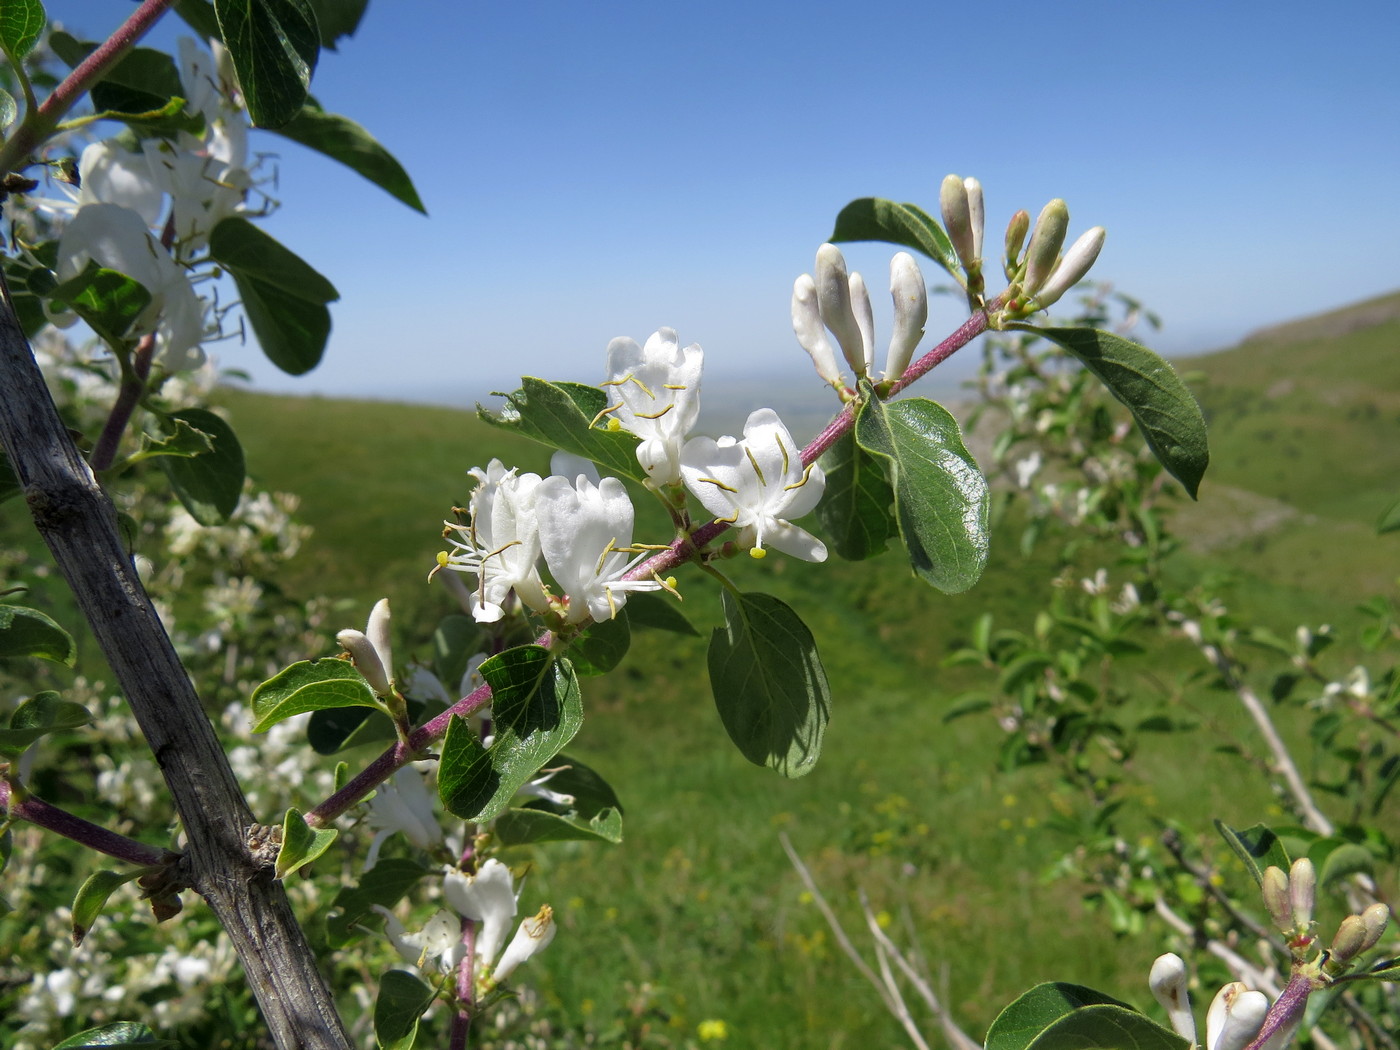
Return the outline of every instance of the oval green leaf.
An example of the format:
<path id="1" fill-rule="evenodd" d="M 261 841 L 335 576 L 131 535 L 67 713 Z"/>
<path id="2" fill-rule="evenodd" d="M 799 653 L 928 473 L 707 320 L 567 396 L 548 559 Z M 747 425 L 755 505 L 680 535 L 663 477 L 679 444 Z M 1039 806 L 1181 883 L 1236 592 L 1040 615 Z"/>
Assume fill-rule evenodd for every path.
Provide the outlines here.
<path id="1" fill-rule="evenodd" d="M 831 706 L 829 687 L 813 636 L 798 615 L 779 599 L 762 593 L 734 594 L 727 590 L 722 593 L 725 626 L 713 630 L 707 658 L 711 688 L 722 723 L 741 753 L 750 761 L 773 769 L 792 779 L 810 771 L 818 760 Z"/>
<path id="2" fill-rule="evenodd" d="M 858 562 L 882 553 L 896 528 L 890 511 L 894 495 L 879 460 L 858 445 L 852 432 L 847 431 L 820 460 L 826 479 L 825 491 L 816 511 L 823 532 L 839 557 Z"/>
<path id="3" fill-rule="evenodd" d="M 1188 1050 L 1192 1043 L 1125 1005 L 1099 1004 L 1080 1008 L 1045 1027 L 1025 1050 Z"/>
<path id="4" fill-rule="evenodd" d="M 607 396 L 599 389 L 576 383 L 552 383 L 532 377 L 524 377 L 520 390 L 504 395 L 508 403 L 495 414 L 478 407 L 478 416 L 487 423 L 525 435 L 550 447 L 581 455 L 602 467 L 604 473 L 639 481 L 647 479 L 636 458 L 637 437 L 625 431 L 593 426 L 593 422 L 607 405 Z"/>
<path id="5" fill-rule="evenodd" d="M 918 206 L 877 198 L 863 198 L 850 202 L 838 215 L 833 233 L 829 239 L 833 243 L 860 241 L 881 241 L 909 247 L 931 259 L 954 276 L 959 274 L 959 263 L 954 249 L 946 233 L 936 221 Z"/>
<path id="6" fill-rule="evenodd" d="M 222 38 L 230 53 L 253 125 L 276 128 L 292 120 L 304 105 L 318 57 L 320 36 L 314 10 L 306 0 L 213 0 Z"/>
<path id="7" fill-rule="evenodd" d="M 1094 989 L 1062 982 L 1051 982 L 1038 985 L 1028 990 L 1001 1011 L 988 1030 L 985 1045 L 986 1050 L 1027 1050 L 1042 1032 L 1057 1021 L 1086 1006 L 1105 1004 L 1126 1009 L 1126 1004 Z"/>
<path id="8" fill-rule="evenodd" d="M 1197 496 L 1199 485 L 1209 462 L 1206 426 L 1200 406 L 1170 364 L 1149 349 L 1108 331 L 1086 328 L 1045 328 L 1018 324 L 1011 327 L 1040 334 L 1064 348 L 1088 368 L 1132 414 L 1150 450 L 1166 470 L 1181 483 L 1194 500 Z"/>
<path id="9" fill-rule="evenodd" d="M 251 698 L 254 717 L 253 732 L 260 733 L 287 718 L 310 711 L 347 707 L 368 707 L 383 711 L 382 705 L 365 679 L 348 661 L 331 658 L 297 662 L 257 687 Z"/>
<path id="10" fill-rule="evenodd" d="M 139 870 L 121 874 L 110 871 L 100 870 L 92 874 L 81 886 L 74 900 L 71 911 L 71 934 L 74 947 L 79 946 L 104 908 L 109 897 L 118 888 L 143 873 Z"/>
<path id="11" fill-rule="evenodd" d="M 282 841 L 275 864 L 275 878 L 283 879 L 321 856 L 337 837 L 338 831 L 332 828 L 311 828 L 305 821 L 303 814 L 295 808 L 288 808 L 284 820 Z"/>
<path id="12" fill-rule="evenodd" d="M 435 997 L 435 991 L 417 976 L 404 970 L 394 969 L 382 974 L 374 1014 L 374 1024 L 376 1039 L 381 1050 L 410 1050 L 416 1038 L 419 1020 Z"/>
<path id="13" fill-rule="evenodd" d="M 550 763 L 556 771 L 545 785 L 552 793 L 573 798 L 571 805 L 540 798 L 524 808 L 508 809 L 497 818 L 493 830 L 499 841 L 506 846 L 551 841 L 576 840 L 601 840 L 616 844 L 621 841 L 623 813 L 621 804 L 611 786 L 590 767 L 569 756 L 561 754 Z"/>
<path id="14" fill-rule="evenodd" d="M 39 0 L 6 0 L 0 7 L 0 44 L 12 56 L 17 59 L 24 57 L 32 49 L 42 32 L 46 23 L 45 11 Z"/>
<path id="15" fill-rule="evenodd" d="M 55 621 L 39 610 L 14 605 L 0 604 L 0 658 L 38 657 L 73 667 L 76 659 L 76 643 L 70 634 Z"/>
<path id="16" fill-rule="evenodd" d="M 18 757 L 35 741 L 50 733 L 77 728 L 89 724 L 93 718 L 86 707 L 75 702 L 63 700 L 57 692 L 43 691 L 23 702 L 11 715 L 8 728 L 0 730 L 0 756 L 13 759 Z"/>
<path id="17" fill-rule="evenodd" d="M 167 476 L 178 499 L 195 520 L 205 525 L 217 525 L 227 521 L 236 509 L 241 496 L 246 473 L 244 453 L 236 435 L 230 425 L 216 414 L 205 409 L 189 408 L 174 413 L 168 418 L 176 435 L 183 424 L 208 440 L 209 450 L 191 455 L 178 454 L 162 455 L 156 460 Z"/>
<path id="18" fill-rule="evenodd" d="M 1274 865 L 1287 873 L 1291 867 L 1291 860 L 1278 835 L 1262 823 L 1243 830 L 1234 829 L 1217 819 L 1213 822 L 1217 831 L 1243 863 L 1257 885 L 1262 885 L 1263 869 Z"/>
<path id="19" fill-rule="evenodd" d="M 631 639 L 628 615 L 624 607 L 612 619 L 595 623 L 576 640 L 570 651 L 570 655 L 578 674 L 582 676 L 597 676 L 605 674 L 614 669 L 627 653 Z"/>
<path id="20" fill-rule="evenodd" d="M 884 461 L 895 493 L 896 520 L 913 569 L 918 576 L 946 593 L 959 593 L 971 587 L 981 575 L 987 561 L 989 499 L 987 482 L 963 443 L 957 421 L 937 403 L 916 397 L 885 404 L 872 395 L 866 383 L 865 399 L 857 415 L 855 435 L 858 445 Z"/>
<path id="21" fill-rule="evenodd" d="M 324 111 L 313 101 L 308 101 L 294 119 L 275 130 L 282 135 L 345 165 L 414 210 L 427 214 L 409 176 L 395 158 L 363 127 L 349 118 Z"/>
<path id="22" fill-rule="evenodd" d="M 453 715 L 443 744 L 439 772 L 439 793 L 444 806 L 456 816 L 479 822 L 492 819 L 504 811 L 517 792 L 574 737 L 582 722 L 582 703 L 576 675 L 570 663 L 537 646 L 521 646 L 493 656 L 481 665 L 480 671 L 491 687 L 495 735 L 491 748 L 484 749 L 468 722 Z"/>

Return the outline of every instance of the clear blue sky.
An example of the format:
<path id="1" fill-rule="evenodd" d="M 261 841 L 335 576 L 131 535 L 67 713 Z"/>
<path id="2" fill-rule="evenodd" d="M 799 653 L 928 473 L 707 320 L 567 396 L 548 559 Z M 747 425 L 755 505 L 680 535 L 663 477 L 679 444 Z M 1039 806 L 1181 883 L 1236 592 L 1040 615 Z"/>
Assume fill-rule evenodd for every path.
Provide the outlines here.
<path id="1" fill-rule="evenodd" d="M 254 136 L 280 155 L 279 211 L 266 228 L 330 277 L 342 292 L 326 362 L 305 378 L 281 377 L 252 347 L 219 349 L 224 365 L 246 369 L 267 389 L 447 400 L 511 382 L 522 373 L 600 381 L 607 340 L 668 325 L 705 347 L 710 375 L 731 379 L 790 366 L 794 381 L 821 386 L 789 330 L 789 291 L 847 201 L 872 194 L 920 203 L 934 211 L 943 174 L 977 175 L 986 189 L 989 243 L 998 243 L 1008 215 L 1060 195 L 1071 205 L 1072 231 L 1104 224 L 1109 240 L 1094 273 L 1143 299 L 1168 322 L 1154 344 L 1168 354 L 1226 346 L 1253 328 L 1400 288 L 1396 256 L 1400 222 L 1400 5 L 1391 0 L 1323 4 L 1290 2 L 884 4 L 860 14 L 852 3 L 470 3 L 373 0 L 358 35 L 324 56 L 312 89 L 326 108 L 357 118 L 394 152 L 414 177 L 430 217 L 414 214 L 356 176 L 269 135 Z M 130 8 L 110 0 L 49 0 L 50 14 L 90 38 L 109 30 Z M 889 248 L 858 245 L 847 252 L 885 303 Z M 184 29 L 174 18 L 152 40 L 164 44 Z"/>

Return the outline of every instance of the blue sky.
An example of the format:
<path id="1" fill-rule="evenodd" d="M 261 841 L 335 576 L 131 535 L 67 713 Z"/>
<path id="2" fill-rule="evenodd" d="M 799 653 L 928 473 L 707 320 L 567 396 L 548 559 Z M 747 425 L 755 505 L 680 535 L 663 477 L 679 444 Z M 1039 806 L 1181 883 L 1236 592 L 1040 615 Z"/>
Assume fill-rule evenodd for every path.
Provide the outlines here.
<path id="1" fill-rule="evenodd" d="M 1254 328 L 1396 289 L 1400 170 L 1400 4 L 1382 2 L 1244 3 L 887 4 L 859 14 L 851 3 L 471 3 L 374 0 L 357 36 L 323 58 L 312 89 L 326 108 L 358 119 L 395 153 L 414 178 L 430 216 L 416 215 L 349 172 L 268 135 L 261 145 L 280 154 L 279 211 L 265 227 L 328 276 L 342 292 L 326 362 L 305 378 L 282 377 L 252 347 L 222 346 L 219 358 L 268 389 L 462 402 L 526 373 L 598 382 L 608 339 L 671 326 L 707 350 L 707 374 L 722 381 L 779 374 L 821 388 L 788 325 L 790 290 L 849 199 L 882 195 L 935 208 L 943 174 L 977 175 L 986 189 L 989 243 L 997 243 L 1011 212 L 1063 196 L 1072 208 L 1072 232 L 1104 224 L 1109 241 L 1095 271 L 1162 313 L 1167 327 L 1151 342 L 1169 355 L 1229 345 Z M 49 13 L 90 38 L 109 31 L 130 7 L 107 0 L 49 0 Z M 846 254 L 877 290 L 887 286 L 888 247 L 854 246 Z M 930 323 L 930 337 L 959 320 L 951 302 Z M 184 28 L 173 18 L 151 40 L 166 44 Z"/>

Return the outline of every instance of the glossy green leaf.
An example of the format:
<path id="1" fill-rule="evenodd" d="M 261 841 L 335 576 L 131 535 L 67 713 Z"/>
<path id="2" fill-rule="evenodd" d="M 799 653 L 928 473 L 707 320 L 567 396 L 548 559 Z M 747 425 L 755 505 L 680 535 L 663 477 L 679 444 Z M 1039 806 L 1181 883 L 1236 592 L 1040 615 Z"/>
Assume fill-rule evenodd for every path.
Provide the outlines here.
<path id="1" fill-rule="evenodd" d="M 341 38 L 351 36 L 357 31 L 369 0 L 309 0 L 315 12 L 320 35 L 321 47 L 335 51 L 335 45 Z"/>
<path id="2" fill-rule="evenodd" d="M 71 934 L 74 947 L 79 946 L 104 908 L 111 894 L 122 885 L 139 877 L 142 873 L 139 869 L 122 874 L 102 869 L 92 874 L 80 887 L 71 908 Z"/>
<path id="3" fill-rule="evenodd" d="M 51 296 L 58 283 L 48 262 L 56 256 L 57 241 L 50 241 L 38 246 L 31 254 L 47 256 L 47 261 L 34 265 L 16 258 L 7 258 L 3 261 L 5 277 L 10 289 L 15 314 L 26 336 L 31 339 L 49 323 L 42 301 Z"/>
<path id="4" fill-rule="evenodd" d="M 157 1037 L 145 1024 L 131 1021 L 117 1021 L 92 1028 L 68 1037 L 53 1046 L 52 1050 L 95 1050 L 101 1048 L 139 1046 L 147 1050 L 151 1048 L 178 1047 L 175 1041 Z"/>
<path id="5" fill-rule="evenodd" d="M 1317 877 L 1319 886 L 1328 887 L 1339 880 L 1358 873 L 1370 875 L 1374 872 L 1374 858 L 1370 851 L 1360 844 L 1351 842 L 1343 842 L 1328 851 L 1318 868 Z"/>
<path id="6" fill-rule="evenodd" d="M 480 668 L 493 693 L 494 740 L 490 749 L 484 749 L 468 722 L 453 715 L 443 744 L 439 772 L 439 793 L 445 807 L 455 815 L 476 822 L 488 821 L 503 812 L 517 792 L 573 738 L 582 722 L 582 702 L 576 676 L 570 663 L 537 646 L 520 646 L 489 658 Z"/>
<path id="7" fill-rule="evenodd" d="M 590 767 L 562 753 L 551 762 L 551 768 L 557 769 L 544 786 L 560 795 L 574 798 L 571 806 L 536 798 L 527 808 L 508 809 L 497 818 L 492 831 L 497 839 L 505 846 L 552 841 L 593 839 L 616 843 L 621 842 L 623 813 L 621 804 L 610 785 Z"/>
<path id="8" fill-rule="evenodd" d="M 6 0 L 0 7 L 0 45 L 15 59 L 22 58 L 30 52 L 44 29 L 46 17 L 42 3 L 37 0 Z"/>
<path id="9" fill-rule="evenodd" d="M 395 158 L 362 126 L 346 117 L 324 111 L 313 101 L 309 101 L 292 121 L 276 129 L 277 133 L 340 162 L 413 209 L 427 213 L 409 176 Z"/>
<path id="10" fill-rule="evenodd" d="M 373 868 L 361 875 L 359 885 L 341 888 L 331 905 L 326 924 L 328 944 L 333 948 L 341 948 L 356 938 L 362 931 L 357 924 L 372 912 L 374 905 L 392 908 L 422 879 L 435 873 L 415 862 L 404 858 L 381 858 Z"/>
<path id="11" fill-rule="evenodd" d="M 92 722 L 92 715 L 84 705 L 65 700 L 55 691 L 41 691 L 23 702 L 11 714 L 8 727 L 0 730 L 0 757 L 17 758 L 35 741 L 51 733 L 79 728 Z"/>
<path id="12" fill-rule="evenodd" d="M 223 41 L 230 53 L 252 124 L 276 129 L 295 118 L 305 102 L 319 54 L 320 35 L 314 10 L 308 0 L 213 0 Z"/>
<path id="13" fill-rule="evenodd" d="M 1291 867 L 1291 860 L 1277 834 L 1267 826 L 1260 824 L 1241 830 L 1234 829 L 1217 819 L 1213 822 L 1216 830 L 1244 864 L 1256 883 L 1262 885 L 1262 873 L 1265 868 L 1275 866 L 1287 873 Z"/>
<path id="14" fill-rule="evenodd" d="M 672 596 L 662 593 L 639 592 L 630 595 L 626 607 L 630 625 L 697 637 L 701 634 L 679 609 L 679 603 Z"/>
<path id="15" fill-rule="evenodd" d="M 1036 1043 L 1043 1033 L 1058 1022 L 1087 1007 L 1108 1006 L 1131 1012 L 1127 1005 L 1094 989 L 1061 982 L 1039 984 L 1028 990 L 1001 1011 L 988 1030 L 985 1043 L 986 1050 L 1026 1050 Z M 1186 1044 L 1180 1039 L 1169 1050 L 1180 1050 Z M 1085 1048 L 1108 1045 L 1098 1042 L 1084 1043 Z M 1125 1044 L 1120 1050 L 1132 1050 L 1132 1044 Z"/>
<path id="16" fill-rule="evenodd" d="M 1080 1008 L 1045 1027 L 1025 1050 L 1188 1050 L 1191 1042 L 1125 1005 L 1099 1004 Z"/>
<path id="17" fill-rule="evenodd" d="M 219 416 L 207 409 L 189 408 L 174 412 L 168 419 L 177 434 L 182 423 L 207 437 L 212 447 L 209 451 L 187 457 L 179 455 L 162 455 L 156 460 L 167 476 L 178 499 L 195 520 L 205 525 L 223 524 L 233 513 L 241 498 L 246 472 L 243 450 L 231 426 Z"/>
<path id="18" fill-rule="evenodd" d="M 214 449 L 214 443 L 209 435 L 197 429 L 186 420 L 171 417 L 166 420 L 169 432 L 159 437 L 148 434 L 142 435 L 142 445 L 140 451 L 132 457 L 133 462 L 150 457 L 165 455 L 189 457 L 211 453 Z"/>
<path id="19" fill-rule="evenodd" d="M 204 40 L 215 39 L 222 41 L 221 31 L 213 5 L 209 0 L 178 0 L 174 8 L 175 13 L 191 27 L 199 38 Z"/>
<path id="20" fill-rule="evenodd" d="M 1382 514 L 1377 525 L 1378 533 L 1383 534 L 1400 530 L 1400 500 L 1395 500 Z"/>
<path id="21" fill-rule="evenodd" d="M 576 383 L 551 383 L 527 376 L 518 391 L 505 395 L 508 403 L 495 413 L 478 408 L 479 417 L 490 424 L 522 434 L 552 447 L 580 455 L 600 465 L 604 473 L 644 482 L 646 476 L 636 458 L 637 437 L 622 430 L 608 430 L 604 424 L 593 426 L 592 422 L 607 405 L 606 395 L 601 390 Z"/>
<path id="22" fill-rule="evenodd" d="M 884 460 L 895 495 L 896 520 L 915 574 L 946 593 L 964 592 L 976 582 L 985 567 L 988 549 L 988 485 L 964 444 L 956 421 L 940 404 L 921 398 L 911 398 L 886 404 L 871 396 L 867 396 L 856 418 L 855 435 L 858 445 Z"/>
<path id="23" fill-rule="evenodd" d="M 172 136 L 181 131 L 199 135 L 204 131 L 203 115 L 185 110 L 184 99 L 185 93 L 175 61 L 169 54 L 152 48 L 132 48 L 92 86 L 90 98 L 98 115 L 137 126 L 146 134 Z M 52 33 L 48 41 L 58 56 L 71 67 L 75 67 L 98 47 L 96 42 L 78 40 L 64 31 Z"/>
<path id="24" fill-rule="evenodd" d="M 1152 351 L 1111 332 L 1086 328 L 1045 328 L 1018 324 L 1010 327 L 1037 333 L 1061 346 L 1087 367 L 1132 414 L 1149 448 L 1161 464 L 1195 498 L 1209 460 L 1206 426 L 1200 406 L 1170 364 Z"/>
<path id="25" fill-rule="evenodd" d="M 381 976 L 374 1014 L 375 1037 L 381 1050 L 410 1050 L 416 1038 L 419 1020 L 435 997 L 434 989 L 409 971 L 395 969 L 388 971 Z"/>
<path id="26" fill-rule="evenodd" d="M 76 644 L 72 636 L 54 620 L 39 610 L 0 602 L 0 659 L 11 659 L 25 657 L 37 657 L 74 667 L 76 659 Z"/>
<path id="27" fill-rule="evenodd" d="M 1388 982 L 1400 983 L 1400 958 L 1381 960 L 1363 974 L 1366 978 Z"/>
<path id="28" fill-rule="evenodd" d="M 13 96 L 6 90 L 0 88 L 0 132 L 6 132 L 18 117 L 18 106 Z"/>
<path id="29" fill-rule="evenodd" d="M 857 241 L 881 241 L 901 245 L 920 252 L 955 276 L 960 272 L 956 253 L 947 235 L 938 223 L 918 206 L 877 198 L 863 198 L 851 202 L 838 213 L 834 231 L 829 239 L 833 243 Z"/>
<path id="30" fill-rule="evenodd" d="M 790 778 L 810 772 L 820 755 L 824 731 L 830 716 L 831 698 L 825 674 L 811 632 L 793 610 L 777 598 L 762 593 L 734 594 L 727 590 L 722 593 L 725 626 L 713 630 L 708 653 L 709 681 L 723 725 L 742 754 L 753 763 L 767 766 Z"/>
<path id="31" fill-rule="evenodd" d="M 54 288 L 51 297 L 69 306 L 95 333 L 110 345 L 117 346 L 123 342 L 134 323 L 152 301 L 147 289 L 134 279 L 115 270 L 100 267 L 90 260 L 84 271 Z"/>
<path id="32" fill-rule="evenodd" d="M 596 623 L 587 629 L 576 641 L 568 653 L 579 676 L 597 676 L 605 674 L 614 669 L 621 661 L 630 647 L 631 636 L 627 609 L 623 608 L 613 619 Z"/>
<path id="33" fill-rule="evenodd" d="M 282 841 L 275 864 L 275 877 L 282 880 L 302 867 L 313 862 L 326 851 L 339 834 L 335 828 L 311 828 L 306 822 L 302 813 L 294 808 L 288 808 L 284 820 Z"/>
<path id="34" fill-rule="evenodd" d="M 325 304 L 340 298 L 334 286 L 310 265 L 244 218 L 230 217 L 216 225 L 210 235 L 210 256 L 230 273 L 238 289 L 244 311 L 265 355 L 279 368 L 291 375 L 301 375 L 315 367 L 322 357 L 331 328 L 330 312 Z"/>
<path id="35" fill-rule="evenodd" d="M 845 560 L 860 561 L 882 553 L 896 528 L 891 511 L 894 495 L 880 461 L 857 444 L 853 433 L 848 431 L 822 456 L 820 463 L 826 477 L 825 491 L 816 511 L 823 533 L 836 553 Z"/>
<path id="36" fill-rule="evenodd" d="M 302 713 L 332 708 L 365 707 L 383 710 L 382 705 L 363 676 L 346 660 L 329 658 L 295 663 L 257 687 L 251 698 L 254 718 L 252 732 L 261 733 L 281 721 Z"/>

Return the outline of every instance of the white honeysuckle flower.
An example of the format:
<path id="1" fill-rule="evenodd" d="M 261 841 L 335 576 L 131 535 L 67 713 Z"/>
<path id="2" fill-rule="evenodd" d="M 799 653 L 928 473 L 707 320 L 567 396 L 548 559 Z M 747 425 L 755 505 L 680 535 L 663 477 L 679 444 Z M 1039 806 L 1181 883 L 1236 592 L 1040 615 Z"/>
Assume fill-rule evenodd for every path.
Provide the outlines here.
<path id="1" fill-rule="evenodd" d="M 446 874 L 443 887 L 444 896 L 450 906 L 461 915 L 481 924 L 474 943 L 476 966 L 484 972 L 498 957 L 517 910 L 516 893 L 509 867 L 493 858 L 483 863 L 475 875 L 453 870 Z"/>
<path id="2" fill-rule="evenodd" d="M 410 934 L 399 919 L 382 905 L 372 905 L 373 909 L 384 916 L 386 935 L 405 962 L 421 970 L 429 960 L 433 961 L 439 973 L 448 974 L 453 973 L 466 952 L 462 942 L 460 920 L 445 910 L 438 910 L 420 931 Z"/>
<path id="3" fill-rule="evenodd" d="M 898 380 L 908 367 L 914 350 L 923 336 L 928 314 L 927 289 L 923 276 L 914 257 L 906 252 L 899 252 L 891 259 L 891 293 L 894 310 L 894 325 L 888 350 L 884 375 L 885 380 Z"/>
<path id="4" fill-rule="evenodd" d="M 743 440 L 696 438 L 688 442 L 682 454 L 682 474 L 688 488 L 708 511 L 720 520 L 732 522 L 738 529 L 738 543 L 757 557 L 764 557 L 766 543 L 792 556 L 809 561 L 824 561 L 827 552 L 823 542 L 787 520 L 800 517 L 817 507 L 826 483 L 821 468 L 814 464 L 804 470 L 799 448 L 774 410 L 765 408 L 753 412 L 746 421 Z"/>
<path id="5" fill-rule="evenodd" d="M 521 964 L 548 946 L 557 932 L 557 926 L 554 922 L 552 910 L 549 905 L 543 905 L 537 914 L 522 921 L 499 963 L 491 974 L 491 983 L 499 983 L 507 979 Z"/>
<path id="6" fill-rule="evenodd" d="M 143 156 L 124 149 L 114 141 L 108 140 L 89 144 L 80 156 L 79 169 L 81 185 L 77 200 L 78 207 L 100 203 L 117 204 L 137 212 L 148 228 L 157 225 L 161 218 L 164 201 L 161 187 L 152 179 Z"/>
<path id="7" fill-rule="evenodd" d="M 395 772 L 394 777 L 379 786 L 369 804 L 368 821 L 377 830 L 367 853 L 365 871 L 375 867 L 383 843 L 393 834 L 402 832 L 412 845 L 422 851 L 444 842 L 443 832 L 437 821 L 433 799 L 426 786 L 423 775 L 410 765 Z"/>
<path id="8" fill-rule="evenodd" d="M 1194 1045 L 1196 1038 L 1195 1022 L 1191 1012 L 1188 990 L 1188 976 L 1185 963 L 1180 957 L 1172 953 L 1167 953 L 1156 959 L 1149 974 L 1149 986 L 1152 993 L 1167 1014 L 1174 1031 Z"/>
<path id="9" fill-rule="evenodd" d="M 1233 982 L 1222 987 L 1213 1000 L 1208 1012 L 1206 1030 L 1206 1050 L 1241 1050 L 1251 1042 L 1261 1029 L 1270 1006 L 1268 998 L 1263 992 L 1249 990 L 1243 982 Z"/>
<path id="10" fill-rule="evenodd" d="M 508 471 L 498 459 L 493 459 L 486 470 L 474 467 L 470 472 L 479 482 L 469 502 L 469 524 L 447 523 L 448 529 L 462 536 L 464 540 L 449 539 L 458 552 L 439 556 L 439 567 L 476 574 L 479 582 L 472 595 L 471 613 L 478 622 L 494 622 L 504 615 L 503 604 L 512 591 L 528 606 L 540 612 L 549 608 L 537 567 L 541 548 L 535 501 L 541 479 L 534 473 L 518 475 L 513 467 Z"/>
<path id="11" fill-rule="evenodd" d="M 1096 260 L 1103 246 L 1106 234 L 1104 227 L 1093 227 L 1078 238 L 1059 262 L 1049 278 L 1035 295 L 1036 302 L 1043 309 L 1057 302 L 1071 288 L 1086 276 Z"/>
<path id="12" fill-rule="evenodd" d="M 607 349 L 607 369 L 609 377 L 603 384 L 609 400 L 609 414 L 625 429 L 642 439 L 635 454 L 649 478 L 660 486 L 679 482 L 679 457 L 682 444 L 698 419 L 703 352 L 696 343 L 680 349 L 676 330 L 663 327 L 649 337 L 644 347 L 625 337 L 612 339 Z"/>
<path id="13" fill-rule="evenodd" d="M 171 371 L 195 368 L 205 360 L 199 345 L 204 333 L 204 307 L 182 268 L 151 235 L 140 213 L 120 205 L 103 203 L 81 207 L 59 238 L 57 277 L 61 282 L 81 274 L 90 261 L 122 273 L 140 283 L 151 296 L 151 302 L 133 324 L 133 333 L 156 332 L 159 338 L 158 360 Z"/>
<path id="14" fill-rule="evenodd" d="M 569 599 L 567 621 L 576 624 L 590 618 L 599 622 L 612 618 L 631 592 L 663 589 L 660 582 L 648 580 L 625 581 L 621 577 L 645 556 L 645 551 L 632 559 L 631 545 L 635 511 L 623 485 L 617 478 L 604 478 L 597 485 L 582 472 L 571 479 L 557 475 L 543 480 L 536 489 L 535 508 L 540 546 L 551 575 Z"/>
<path id="15" fill-rule="evenodd" d="M 791 309 L 793 328 L 800 345 L 808 352 L 818 373 L 825 382 L 839 389 L 843 386 L 843 380 L 836 360 L 835 351 L 826 335 L 826 329 L 821 317 L 815 282 L 811 275 L 803 274 L 795 281 Z"/>
<path id="16" fill-rule="evenodd" d="M 820 313 L 823 322 L 836 338 L 848 363 L 858 377 L 868 374 L 866 363 L 869 354 L 857 318 L 859 312 L 852 301 L 855 290 L 842 253 L 834 244 L 825 243 L 818 248 L 815 270 L 815 284 Z M 863 291 L 863 281 L 857 286 Z"/>
<path id="17" fill-rule="evenodd" d="M 163 140 L 146 140 L 143 144 L 146 160 L 153 177 L 171 198 L 174 235 L 183 257 L 189 257 L 207 245 L 210 233 L 218 223 L 242 210 L 254 180 L 239 157 L 234 164 L 214 156 L 209 149 L 199 144 L 193 150 L 184 144 L 174 145 Z"/>

